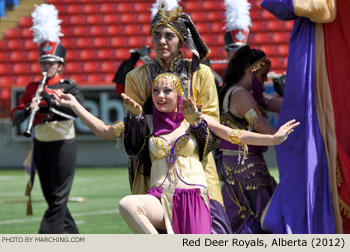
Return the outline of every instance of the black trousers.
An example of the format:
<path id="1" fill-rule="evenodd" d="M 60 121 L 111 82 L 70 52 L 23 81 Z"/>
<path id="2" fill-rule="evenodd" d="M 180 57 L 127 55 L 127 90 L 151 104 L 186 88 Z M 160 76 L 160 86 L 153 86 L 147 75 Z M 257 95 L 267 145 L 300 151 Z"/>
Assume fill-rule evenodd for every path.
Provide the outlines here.
<path id="1" fill-rule="evenodd" d="M 39 233 L 46 234 L 55 234 L 68 233 L 75 234 L 79 233 L 78 229 L 70 212 L 67 206 L 68 199 L 72 184 L 75 170 L 76 154 L 76 146 L 74 140 L 67 140 L 50 142 L 34 141 L 34 160 L 38 174 L 43 194 L 48 205 L 48 207 L 42 219 L 39 231 Z"/>

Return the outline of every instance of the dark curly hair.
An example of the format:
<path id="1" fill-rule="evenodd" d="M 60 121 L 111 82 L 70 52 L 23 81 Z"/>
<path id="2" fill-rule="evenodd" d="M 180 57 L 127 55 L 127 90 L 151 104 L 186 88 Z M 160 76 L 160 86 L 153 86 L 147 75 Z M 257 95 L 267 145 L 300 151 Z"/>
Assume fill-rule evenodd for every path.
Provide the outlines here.
<path id="1" fill-rule="evenodd" d="M 247 68 L 257 61 L 267 55 L 261 50 L 256 49 L 252 49 L 247 45 L 240 48 L 230 60 L 225 70 L 223 78 L 223 86 L 219 92 L 219 98 L 220 112 L 221 110 L 224 97 L 228 89 L 232 86 L 236 84 L 243 78 L 245 73 L 245 69 Z"/>

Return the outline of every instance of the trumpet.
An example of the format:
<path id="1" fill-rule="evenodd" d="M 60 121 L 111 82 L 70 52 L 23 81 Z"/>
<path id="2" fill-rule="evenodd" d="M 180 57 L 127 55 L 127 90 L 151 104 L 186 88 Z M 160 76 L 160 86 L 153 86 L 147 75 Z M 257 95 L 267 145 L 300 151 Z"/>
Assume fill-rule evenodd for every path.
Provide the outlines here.
<path id="1" fill-rule="evenodd" d="M 23 135 L 27 137 L 31 137 L 32 133 L 32 128 L 36 112 L 39 110 L 39 105 L 41 101 L 40 97 L 40 93 L 42 92 L 47 79 L 47 72 L 43 72 L 43 78 L 36 91 L 33 101 L 35 104 L 35 106 L 31 111 L 28 124 L 25 132 L 23 132 Z"/>

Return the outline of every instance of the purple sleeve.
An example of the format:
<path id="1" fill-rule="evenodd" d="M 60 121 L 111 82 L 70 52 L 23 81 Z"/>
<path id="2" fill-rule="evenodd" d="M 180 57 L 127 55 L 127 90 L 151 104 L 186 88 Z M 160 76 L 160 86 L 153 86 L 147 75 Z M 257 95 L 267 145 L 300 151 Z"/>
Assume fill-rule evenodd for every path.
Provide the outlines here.
<path id="1" fill-rule="evenodd" d="M 265 9 L 278 18 L 282 20 L 289 20 L 297 18 L 294 12 L 293 0 L 263 0 L 261 4 L 261 7 Z"/>

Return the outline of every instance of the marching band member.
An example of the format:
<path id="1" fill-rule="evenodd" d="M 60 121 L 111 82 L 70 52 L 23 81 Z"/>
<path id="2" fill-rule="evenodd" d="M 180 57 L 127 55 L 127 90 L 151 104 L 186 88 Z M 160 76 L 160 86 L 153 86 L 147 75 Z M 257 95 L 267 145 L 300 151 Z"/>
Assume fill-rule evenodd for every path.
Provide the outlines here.
<path id="1" fill-rule="evenodd" d="M 83 101 L 83 96 L 74 81 L 69 79 L 64 79 L 60 76 L 63 72 L 66 52 L 64 47 L 60 43 L 59 37 L 64 35 L 60 33 L 60 25 L 61 20 L 58 20 L 58 12 L 53 5 L 43 4 L 36 7 L 32 13 L 33 25 L 30 29 L 34 31 L 34 40 L 38 45 L 40 56 L 39 61 L 44 77 L 42 81 L 29 83 L 19 101 L 18 106 L 12 109 L 11 116 L 14 125 L 20 124 L 32 113 L 34 113 L 33 128 L 29 127 L 27 130 L 27 135 L 33 134 L 33 165 L 31 171 L 31 178 L 28 190 L 33 186 L 34 173 L 36 168 L 38 173 L 43 194 L 48 205 L 48 207 L 42 219 L 39 231 L 39 233 L 79 233 L 73 218 L 67 206 L 68 197 L 71 189 L 75 170 L 76 154 L 74 119 L 75 115 L 72 110 L 66 107 L 60 107 L 55 104 L 53 96 L 53 90 L 60 90 L 64 93 L 73 94 L 80 103 Z M 44 84 L 43 91 L 35 97 L 36 92 L 41 82 Z"/>

